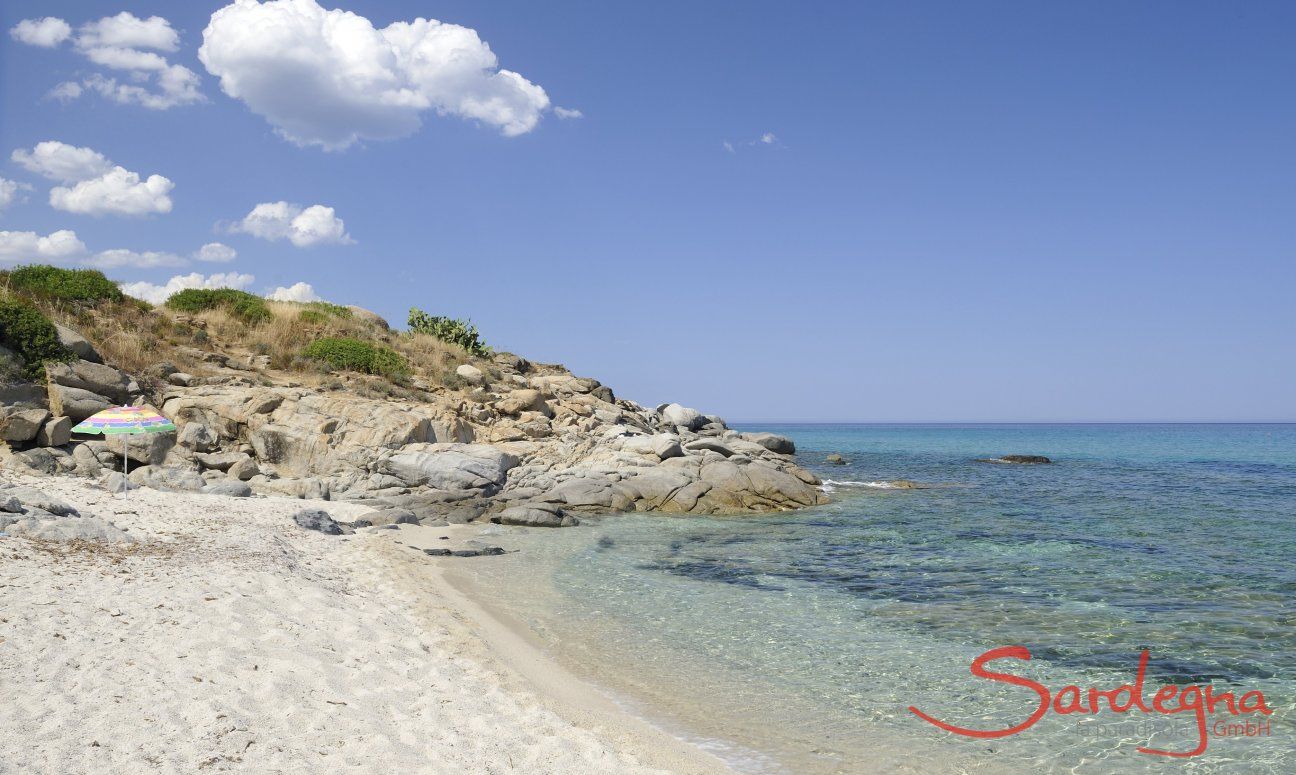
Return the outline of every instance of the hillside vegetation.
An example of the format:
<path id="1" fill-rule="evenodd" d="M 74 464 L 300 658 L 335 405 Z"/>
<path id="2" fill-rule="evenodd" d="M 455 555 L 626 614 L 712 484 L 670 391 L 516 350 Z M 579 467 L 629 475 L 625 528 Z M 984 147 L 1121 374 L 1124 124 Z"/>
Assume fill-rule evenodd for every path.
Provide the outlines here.
<path id="1" fill-rule="evenodd" d="M 117 285 L 98 271 L 33 265 L 0 272 L 0 344 L 24 358 L 27 376 L 37 378 L 44 362 L 66 360 L 71 356 L 59 342 L 53 322 L 72 328 L 93 342 L 106 361 L 130 373 L 145 374 L 164 361 L 184 372 L 201 376 L 211 370 L 210 353 L 257 360 L 260 367 L 291 374 L 300 381 L 325 387 L 338 386 L 343 378 L 362 391 L 417 399 L 420 392 L 465 386 L 455 370 L 459 365 L 474 363 L 491 352 L 474 327 L 465 322 L 418 312 L 418 331 L 394 332 L 381 317 L 360 309 L 323 302 L 302 303 L 271 301 L 237 289 L 186 289 L 175 294 L 158 307 L 122 294 Z"/>

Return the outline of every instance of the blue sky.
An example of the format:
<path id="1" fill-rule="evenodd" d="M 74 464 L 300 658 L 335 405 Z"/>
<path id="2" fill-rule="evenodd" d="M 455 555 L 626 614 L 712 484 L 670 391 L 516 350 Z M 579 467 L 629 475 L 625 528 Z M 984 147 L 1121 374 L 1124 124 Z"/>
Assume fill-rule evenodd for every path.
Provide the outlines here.
<path id="1" fill-rule="evenodd" d="M 381 27 L 425 17 L 471 29 L 524 85 L 486 70 L 451 77 L 421 69 L 412 98 L 428 107 L 390 108 L 362 89 L 340 96 L 319 91 L 334 71 L 308 38 L 272 51 L 253 24 L 226 24 L 209 47 L 213 73 L 197 54 L 217 2 L 41 2 L 5 2 L 0 19 L 6 32 L 25 19 L 56 17 L 68 22 L 67 38 L 46 48 L 6 33 L 0 41 L 0 177 L 26 186 L 0 214 L 0 229 L 44 236 L 71 229 L 86 248 L 70 264 L 113 250 L 127 264 L 152 251 L 188 265 L 111 268 L 113 279 L 162 285 L 175 275 L 236 272 L 257 293 L 305 282 L 323 299 L 369 307 L 400 323 L 409 307 L 474 319 L 492 344 L 591 375 L 644 404 L 674 400 L 736 420 L 951 420 L 1296 419 L 1296 103 L 1292 96 L 1296 7 L 1288 3 L 660 3 L 388 2 L 349 0 L 342 7 Z M 50 189 L 78 185 L 45 178 L 10 157 L 48 140 L 99 152 L 109 165 L 171 182 L 162 205 L 156 188 L 137 216 L 104 210 L 95 188 L 52 206 Z M 97 65 L 125 49 L 189 69 L 196 79 L 166 109 L 116 101 L 84 84 L 109 78 L 167 97 L 154 71 Z M 123 44 L 81 26 L 122 12 L 166 18 L 176 40 Z M 258 203 L 332 207 L 295 245 L 283 218 L 237 230 Z M 229 263 L 191 261 L 194 250 L 215 241 L 238 251 Z M 64 82 L 83 85 L 75 100 L 48 96 Z M 484 93 L 503 97 L 502 110 L 477 108 Z"/>

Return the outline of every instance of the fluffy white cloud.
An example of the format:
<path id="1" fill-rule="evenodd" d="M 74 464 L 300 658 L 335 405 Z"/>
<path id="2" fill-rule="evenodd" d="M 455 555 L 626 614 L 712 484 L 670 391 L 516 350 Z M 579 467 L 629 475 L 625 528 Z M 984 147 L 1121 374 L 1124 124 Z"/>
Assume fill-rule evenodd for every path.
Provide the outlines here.
<path id="1" fill-rule="evenodd" d="M 107 214 L 133 216 L 170 212 L 173 204 L 168 194 L 174 186 L 170 180 L 160 175 L 152 175 L 143 180 L 138 174 L 118 166 L 101 176 L 79 182 L 71 188 L 55 186 L 50 193 L 50 205 L 56 209 L 82 214 L 97 215 Z"/>
<path id="2" fill-rule="evenodd" d="M 145 282 L 118 283 L 121 290 L 127 295 L 145 300 L 155 304 L 161 304 L 173 294 L 185 289 L 194 288 L 231 288 L 243 290 L 251 286 L 255 279 L 254 275 L 232 272 L 214 274 L 207 276 L 197 273 L 174 276 L 163 285 Z"/>
<path id="3" fill-rule="evenodd" d="M 315 204 L 306 208 L 283 201 L 257 204 L 245 218 L 229 227 L 231 232 L 244 233 L 270 241 L 286 239 L 299 248 L 325 244 L 349 244 L 354 242 L 345 231 L 344 222 L 336 216 L 333 208 Z"/>
<path id="4" fill-rule="evenodd" d="M 50 203 L 54 208 L 76 213 L 96 215 L 109 214 L 133 216 L 169 212 L 173 206 L 169 194 L 174 185 L 168 178 L 156 174 L 143 179 L 136 173 L 114 164 L 102 154 L 88 147 L 78 147 L 55 141 L 44 141 L 30 150 L 16 149 L 11 156 L 13 161 L 29 171 L 72 186 L 54 187 L 50 193 Z"/>
<path id="5" fill-rule="evenodd" d="M 124 72 L 129 76 L 125 81 L 99 73 L 93 73 L 79 82 L 69 81 L 58 84 L 48 93 L 48 97 L 65 102 L 77 99 L 87 92 L 96 93 L 107 99 L 124 104 L 137 104 L 150 109 L 160 110 L 203 101 L 197 74 L 182 65 L 172 64 L 160 52 L 176 51 L 179 45 L 179 36 L 166 19 L 157 16 L 141 19 L 127 11 L 80 25 L 73 39 L 75 50 L 97 66 Z M 54 18 L 21 21 L 9 32 L 15 39 L 35 45 L 55 46 L 72 36 L 66 21 Z"/>
<path id="6" fill-rule="evenodd" d="M 55 141 L 45 141 L 38 144 L 30 151 L 19 149 L 12 152 L 11 159 L 24 169 L 52 180 L 67 183 L 79 181 L 105 174 L 113 168 L 112 163 L 102 154 L 87 147 L 78 147 Z"/>
<path id="7" fill-rule="evenodd" d="M 51 48 L 59 45 L 71 35 L 71 29 L 67 22 L 57 17 L 45 17 L 38 19 L 30 19 L 22 20 L 10 30 L 10 36 L 15 40 L 30 45 Z"/>
<path id="8" fill-rule="evenodd" d="M 84 49 L 107 47 L 114 48 L 139 48 L 172 51 L 177 50 L 179 41 L 177 34 L 166 19 L 157 16 L 141 19 L 128 12 L 124 11 L 114 16 L 106 17 L 83 25 L 78 29 L 77 46 Z"/>
<path id="9" fill-rule="evenodd" d="M 87 248 L 74 231 L 60 230 L 43 237 L 34 232 L 0 231 L 0 263 L 9 263 L 33 260 L 55 260 L 73 257 L 83 254 Z"/>
<path id="10" fill-rule="evenodd" d="M 298 282 L 288 287 L 279 286 L 266 295 L 267 299 L 278 301 L 299 302 L 303 303 L 322 300 L 310 284 L 303 282 Z"/>
<path id="11" fill-rule="evenodd" d="M 99 252 L 84 261 L 85 264 L 101 269 L 111 269 L 123 267 L 148 268 L 185 265 L 187 261 L 179 256 L 170 253 L 149 251 L 145 252 L 137 252 L 126 249 L 112 249 Z"/>
<path id="12" fill-rule="evenodd" d="M 4 210 L 12 204 L 18 199 L 20 191 L 31 188 L 28 185 L 3 178 L 0 178 L 0 211 Z"/>
<path id="13" fill-rule="evenodd" d="M 207 262 L 222 263 L 233 261 L 237 256 L 237 251 L 233 248 L 218 242 L 212 242 L 204 245 L 193 254 L 193 258 L 199 261 Z"/>
<path id="14" fill-rule="evenodd" d="M 578 119 L 583 117 L 583 112 L 578 109 L 571 109 L 559 106 L 556 106 L 553 110 L 554 114 L 560 119 Z"/>
<path id="15" fill-rule="evenodd" d="M 497 57 L 473 29 L 421 18 L 376 29 L 367 18 L 341 9 L 325 10 L 314 0 L 237 0 L 213 13 L 198 54 L 207 71 L 219 78 L 224 93 L 246 103 L 252 111 L 266 118 L 284 137 L 299 144 L 340 150 L 362 139 L 387 140 L 416 132 L 427 110 L 483 122 L 512 137 L 533 130 L 550 103 L 544 89 L 512 71 L 500 69 Z"/>

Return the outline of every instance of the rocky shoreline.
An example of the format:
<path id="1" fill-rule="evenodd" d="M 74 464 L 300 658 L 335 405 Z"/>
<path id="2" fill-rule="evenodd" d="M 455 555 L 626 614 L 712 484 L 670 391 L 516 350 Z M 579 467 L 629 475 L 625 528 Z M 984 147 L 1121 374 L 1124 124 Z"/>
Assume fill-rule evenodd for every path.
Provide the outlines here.
<path id="1" fill-rule="evenodd" d="M 141 374 L 129 374 L 103 362 L 92 342 L 62 325 L 58 335 L 77 360 L 47 365 L 45 385 L 11 377 L 20 367 L 12 353 L 0 353 L 11 376 L 0 387 L 0 463 L 22 474 L 85 476 L 117 489 L 131 486 L 242 497 L 258 494 L 350 502 L 373 508 L 363 519 L 373 525 L 415 521 L 440 524 L 482 521 L 549 527 L 577 525 L 581 514 L 637 512 L 740 514 L 795 509 L 825 502 L 819 479 L 795 463 L 792 440 L 772 434 L 734 432 L 721 418 L 672 403 L 650 408 L 616 397 L 609 387 L 555 365 L 537 364 L 505 352 L 457 366 L 458 387 L 429 389 L 420 400 L 362 394 L 345 381 L 323 386 L 305 385 L 298 374 L 274 370 L 265 356 L 212 349 L 200 353 L 204 373 L 185 373 L 164 362 Z M 122 478 L 122 439 L 71 438 L 71 425 L 111 405 L 152 402 L 179 427 L 176 433 L 131 437 L 129 483 Z"/>

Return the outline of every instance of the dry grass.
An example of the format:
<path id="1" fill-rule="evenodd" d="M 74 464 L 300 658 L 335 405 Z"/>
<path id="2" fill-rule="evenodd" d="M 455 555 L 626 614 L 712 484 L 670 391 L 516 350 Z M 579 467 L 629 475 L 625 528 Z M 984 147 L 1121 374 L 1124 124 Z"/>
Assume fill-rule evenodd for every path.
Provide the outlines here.
<path id="1" fill-rule="evenodd" d="M 234 357 L 253 355 L 269 356 L 269 369 L 293 374 L 295 379 L 329 389 L 347 388 L 369 396 L 417 399 L 422 395 L 410 382 L 428 387 L 457 389 L 464 386 L 455 371 L 457 365 L 475 362 L 483 371 L 493 371 L 493 366 L 470 355 L 462 348 L 425 334 L 411 334 L 393 331 L 378 322 L 359 315 L 345 317 L 293 302 L 267 302 L 274 318 L 263 324 L 250 326 L 220 308 L 193 314 L 176 312 L 161 306 L 153 308 L 134 300 L 93 306 L 46 299 L 31 299 L 52 320 L 75 330 L 92 342 L 105 361 L 149 383 L 145 377 L 150 368 L 167 361 L 180 370 L 197 375 L 212 374 L 213 366 L 201 360 L 204 353 L 215 351 Z M 394 349 L 408 360 L 413 379 L 335 373 L 330 367 L 301 358 L 301 351 L 312 342 L 323 337 L 352 337 Z M 8 289 L 0 285 L 0 297 L 10 295 Z M 145 384 L 146 389 L 161 389 L 161 385 Z"/>

